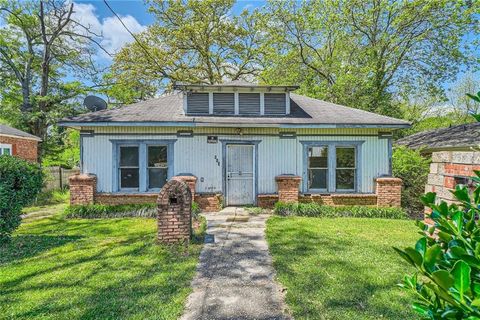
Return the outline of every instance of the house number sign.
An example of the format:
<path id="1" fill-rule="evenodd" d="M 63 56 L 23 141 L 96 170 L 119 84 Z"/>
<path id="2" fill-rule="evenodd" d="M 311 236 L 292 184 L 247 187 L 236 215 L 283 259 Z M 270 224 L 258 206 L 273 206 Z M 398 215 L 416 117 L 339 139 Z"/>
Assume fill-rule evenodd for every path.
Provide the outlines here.
<path id="1" fill-rule="evenodd" d="M 218 136 L 207 136 L 207 143 L 218 143 Z"/>

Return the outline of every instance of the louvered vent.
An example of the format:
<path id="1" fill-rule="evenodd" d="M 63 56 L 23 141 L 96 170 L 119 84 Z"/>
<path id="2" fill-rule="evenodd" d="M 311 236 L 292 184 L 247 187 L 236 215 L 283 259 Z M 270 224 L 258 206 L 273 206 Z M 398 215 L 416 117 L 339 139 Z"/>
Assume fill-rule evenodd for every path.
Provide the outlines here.
<path id="1" fill-rule="evenodd" d="M 265 93 L 264 96 L 264 105 L 265 111 L 263 112 L 267 115 L 285 115 L 286 113 L 286 95 L 282 93 Z"/>
<path id="2" fill-rule="evenodd" d="M 232 93 L 214 93 L 213 96 L 213 113 L 216 114 L 234 114 L 234 94 Z"/>
<path id="3" fill-rule="evenodd" d="M 207 93 L 189 93 L 187 97 L 187 113 L 192 114 L 208 114 L 209 112 L 209 94 Z"/>
<path id="4" fill-rule="evenodd" d="M 260 113 L 260 94 L 258 93 L 239 93 L 239 114 L 244 115 L 259 115 Z"/>

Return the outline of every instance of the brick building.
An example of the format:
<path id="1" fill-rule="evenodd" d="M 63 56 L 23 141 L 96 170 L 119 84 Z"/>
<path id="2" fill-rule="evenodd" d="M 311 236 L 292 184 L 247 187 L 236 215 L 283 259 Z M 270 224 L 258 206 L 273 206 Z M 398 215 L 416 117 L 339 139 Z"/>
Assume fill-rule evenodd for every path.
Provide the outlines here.
<path id="1" fill-rule="evenodd" d="M 30 161 L 36 162 L 38 159 L 38 143 L 42 140 L 35 136 L 20 130 L 1 124 L 0 125 L 0 155 L 6 154 L 16 156 L 23 159 Z"/>
<path id="2" fill-rule="evenodd" d="M 410 148 L 420 150 L 423 155 L 430 156 L 432 160 L 425 192 L 436 192 L 438 199 L 452 202 L 454 198 L 450 191 L 458 184 L 468 185 L 472 183 L 472 178 L 474 175 L 474 170 L 480 170 L 480 123 L 475 123 L 459 125 L 435 130 L 417 133 L 396 142 L 400 145 L 404 145 Z"/>

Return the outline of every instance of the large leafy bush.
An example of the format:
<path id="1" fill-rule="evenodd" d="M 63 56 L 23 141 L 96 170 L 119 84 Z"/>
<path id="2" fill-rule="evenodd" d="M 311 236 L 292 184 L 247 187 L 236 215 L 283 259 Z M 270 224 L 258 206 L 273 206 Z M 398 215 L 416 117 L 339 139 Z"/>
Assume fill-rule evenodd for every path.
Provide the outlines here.
<path id="1" fill-rule="evenodd" d="M 22 208 L 34 201 L 37 195 L 41 190 L 43 183 L 43 176 L 42 171 L 39 166 L 12 156 L 4 155 L 0 157 L 0 243 L 9 240 L 12 232 L 20 225 L 21 217 L 20 217 Z"/>
<path id="2" fill-rule="evenodd" d="M 423 213 L 423 206 L 419 196 L 424 193 L 429 171 L 430 160 L 422 156 L 418 151 L 407 148 L 403 146 L 401 146 L 394 149 L 392 160 L 392 169 L 393 176 L 403 179 L 403 185 L 401 202 L 402 206 L 412 217 L 416 218 Z"/>
<path id="3" fill-rule="evenodd" d="M 346 217 L 369 218 L 405 219 L 409 217 L 404 210 L 400 208 L 384 208 L 361 206 L 339 206 L 337 207 L 317 204 L 313 202 L 309 203 L 290 203 L 276 202 L 274 210 L 275 214 L 283 216 L 300 216 L 332 218 L 333 217 Z"/>
<path id="4" fill-rule="evenodd" d="M 402 250 L 394 248 L 402 257 L 416 269 L 415 275 L 405 277 L 401 286 L 415 294 L 416 300 L 413 304 L 413 308 L 425 319 L 480 319 L 480 229 L 478 225 L 478 220 L 480 212 L 480 172 L 476 172 L 476 189 L 471 191 L 465 186 L 457 185 L 453 193 L 459 204 L 448 205 L 444 201 L 437 203 L 435 193 L 429 193 L 422 197 L 422 202 L 432 210 L 430 217 L 433 221 L 433 226 L 426 225 L 424 222 L 418 221 L 422 236 L 413 247 L 409 247 Z"/>

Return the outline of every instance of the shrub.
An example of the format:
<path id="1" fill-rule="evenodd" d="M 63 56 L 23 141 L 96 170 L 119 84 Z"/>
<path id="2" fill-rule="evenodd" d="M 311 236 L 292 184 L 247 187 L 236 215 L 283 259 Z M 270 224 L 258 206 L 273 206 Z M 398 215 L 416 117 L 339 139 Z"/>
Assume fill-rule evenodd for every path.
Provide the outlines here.
<path id="1" fill-rule="evenodd" d="M 433 210 L 430 216 L 434 223 L 431 227 L 420 221 L 417 222 L 423 236 L 416 242 L 415 246 L 409 247 L 402 250 L 395 248 L 399 255 L 416 269 L 415 274 L 405 276 L 403 282 L 400 286 L 414 293 L 416 298 L 412 308 L 425 319 L 480 319 L 480 229 L 478 225 L 478 220 L 480 212 L 480 172 L 476 171 L 476 189 L 471 194 L 465 186 L 457 185 L 453 193 L 455 198 L 461 203 L 448 205 L 443 201 L 436 205 L 436 193 L 429 193 L 422 197 L 423 203 Z"/>
<path id="2" fill-rule="evenodd" d="M 20 225 L 21 217 L 20 217 L 22 208 L 30 204 L 35 198 L 40 191 L 43 185 L 43 174 L 39 166 L 18 158 L 6 155 L 0 156 L 0 242 L 5 242 L 9 240 L 13 231 Z"/>
<path id="3" fill-rule="evenodd" d="M 47 191 L 43 192 L 40 192 L 33 203 L 33 205 L 35 205 L 39 206 L 57 204 L 64 203 L 68 202 L 68 200 L 70 196 L 69 190 L 67 189 L 56 189 L 54 190 Z"/>
<path id="4" fill-rule="evenodd" d="M 150 203 L 146 204 L 137 204 L 115 205 L 104 205 L 100 204 L 82 205 L 76 205 L 68 206 L 65 210 L 65 216 L 68 218 L 83 218 L 87 219 L 106 218 L 135 217 L 148 217 L 152 218 L 157 216 L 157 205 L 154 203 Z M 192 218 L 196 220 L 198 219 L 200 211 L 198 204 L 194 202 L 192 205 Z"/>
<path id="5" fill-rule="evenodd" d="M 392 169 L 393 176 L 403 179 L 403 185 L 401 203 L 403 208 L 408 212 L 410 216 L 416 218 L 423 217 L 423 206 L 419 196 L 424 193 L 429 171 L 430 160 L 423 157 L 419 151 L 412 150 L 403 146 L 401 146 L 394 149 L 392 160 Z"/>
<path id="6" fill-rule="evenodd" d="M 309 203 L 288 203 L 276 202 L 274 210 L 275 214 L 283 216 L 291 216 L 293 215 L 297 216 L 320 217 L 345 217 L 368 218 L 406 219 L 408 216 L 404 210 L 400 208 L 382 208 L 362 206 L 338 206 L 338 207 L 322 205 L 313 202 Z"/>

